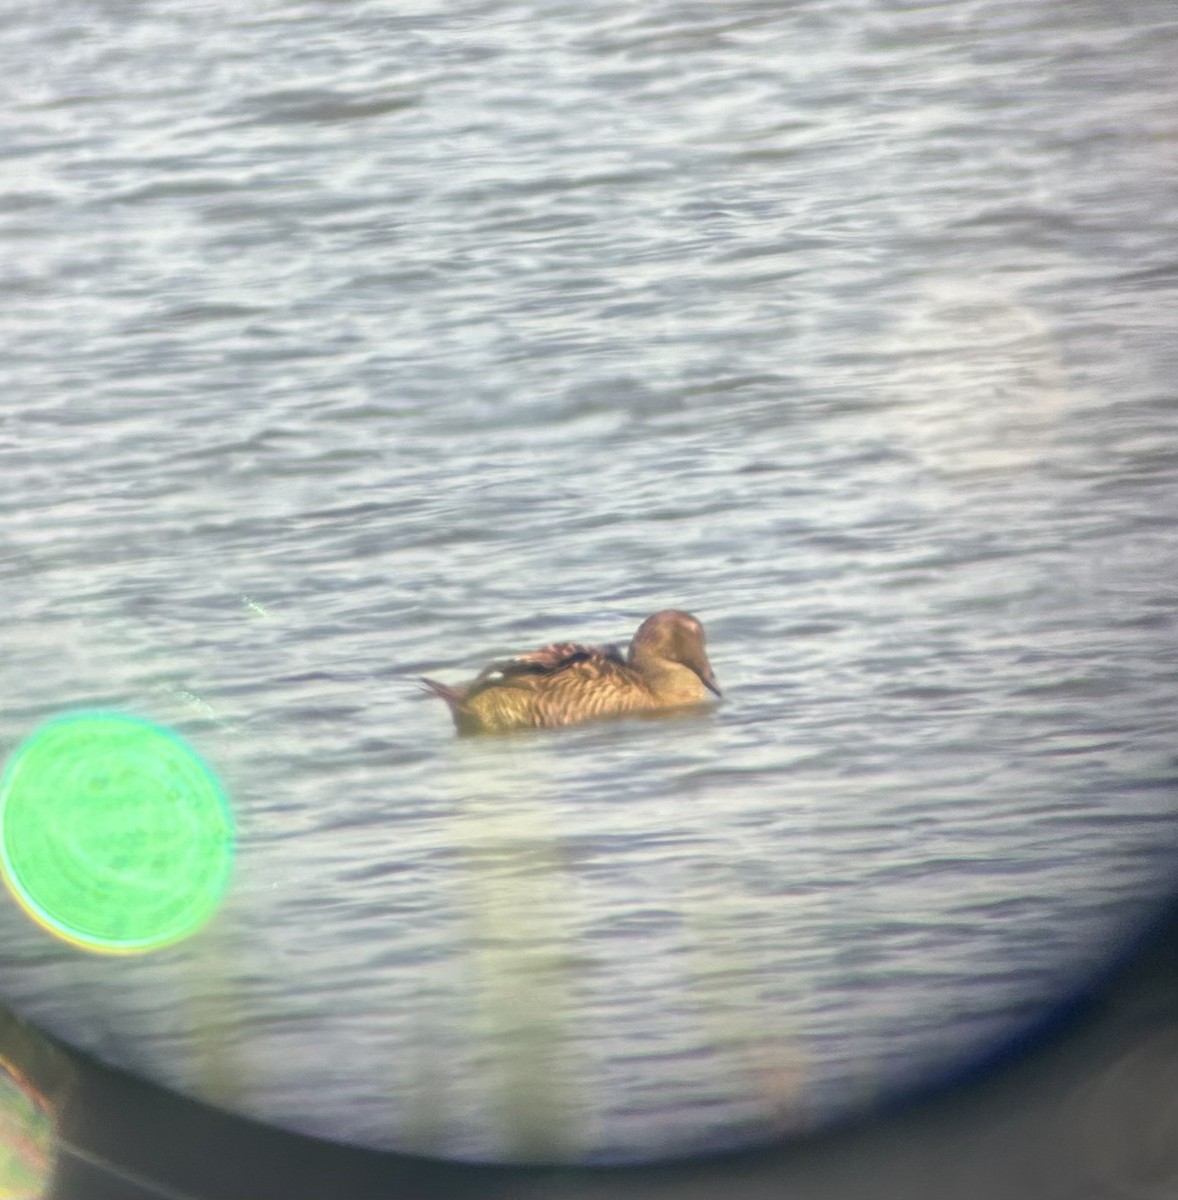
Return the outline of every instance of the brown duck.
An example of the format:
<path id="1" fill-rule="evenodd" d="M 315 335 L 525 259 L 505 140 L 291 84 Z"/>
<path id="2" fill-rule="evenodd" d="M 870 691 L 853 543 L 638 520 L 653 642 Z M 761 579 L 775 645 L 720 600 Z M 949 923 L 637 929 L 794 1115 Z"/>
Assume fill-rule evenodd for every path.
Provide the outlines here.
<path id="1" fill-rule="evenodd" d="M 421 681 L 447 703 L 459 733 L 495 733 L 524 728 L 557 727 L 594 719 L 698 705 L 708 699 L 708 692 L 721 695 L 705 651 L 704 628 L 694 616 L 678 610 L 663 610 L 646 619 L 635 634 L 624 658 L 617 647 L 559 643 L 487 666 L 472 683 L 455 688 L 427 678 Z"/>

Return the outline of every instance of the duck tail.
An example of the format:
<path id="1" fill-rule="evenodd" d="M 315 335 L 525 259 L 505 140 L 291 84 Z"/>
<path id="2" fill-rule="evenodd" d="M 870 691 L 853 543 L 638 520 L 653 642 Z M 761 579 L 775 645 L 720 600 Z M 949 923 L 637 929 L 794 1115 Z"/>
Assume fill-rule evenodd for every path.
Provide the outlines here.
<path id="1" fill-rule="evenodd" d="M 447 704 L 452 712 L 456 712 L 462 709 L 465 696 L 465 689 L 456 688 L 425 677 L 420 677 L 420 681 L 427 688 L 429 693 L 441 697 Z"/>

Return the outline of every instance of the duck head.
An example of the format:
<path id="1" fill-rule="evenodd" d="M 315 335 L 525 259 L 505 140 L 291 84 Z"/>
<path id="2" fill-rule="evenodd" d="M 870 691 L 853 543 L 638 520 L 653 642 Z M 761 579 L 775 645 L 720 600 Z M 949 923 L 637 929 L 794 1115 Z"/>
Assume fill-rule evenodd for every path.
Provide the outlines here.
<path id="1" fill-rule="evenodd" d="M 629 649 L 629 660 L 635 664 L 658 661 L 682 664 L 695 673 L 706 687 L 718 696 L 721 692 L 706 654 L 704 630 L 699 620 L 690 614 L 679 610 L 663 610 L 652 615 L 643 622 L 634 636 Z"/>

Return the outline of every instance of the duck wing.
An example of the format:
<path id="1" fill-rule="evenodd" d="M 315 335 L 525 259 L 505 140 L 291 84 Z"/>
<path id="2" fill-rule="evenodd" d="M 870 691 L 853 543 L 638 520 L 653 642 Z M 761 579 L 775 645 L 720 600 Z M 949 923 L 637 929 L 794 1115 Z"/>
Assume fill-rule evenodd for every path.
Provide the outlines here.
<path id="1" fill-rule="evenodd" d="M 554 675 L 580 664 L 587 664 L 589 668 L 607 672 L 618 666 L 625 666 L 625 660 L 618 645 L 592 646 L 578 643 L 564 642 L 550 644 L 536 650 L 492 663 L 481 672 L 474 683 L 475 687 L 491 685 L 527 686 L 524 680 L 529 677 Z"/>

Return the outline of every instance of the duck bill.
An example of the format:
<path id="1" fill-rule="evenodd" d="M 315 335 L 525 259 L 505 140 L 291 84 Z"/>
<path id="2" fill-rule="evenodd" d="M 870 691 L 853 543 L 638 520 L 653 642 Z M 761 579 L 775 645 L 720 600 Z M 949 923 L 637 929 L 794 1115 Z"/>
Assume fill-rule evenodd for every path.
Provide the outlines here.
<path id="1" fill-rule="evenodd" d="M 696 672 L 705 686 L 717 696 L 722 696 L 722 692 L 716 681 L 712 670 L 710 666 L 705 666 Z"/>

